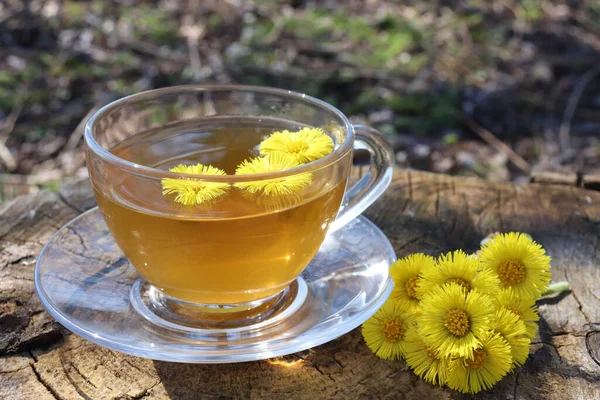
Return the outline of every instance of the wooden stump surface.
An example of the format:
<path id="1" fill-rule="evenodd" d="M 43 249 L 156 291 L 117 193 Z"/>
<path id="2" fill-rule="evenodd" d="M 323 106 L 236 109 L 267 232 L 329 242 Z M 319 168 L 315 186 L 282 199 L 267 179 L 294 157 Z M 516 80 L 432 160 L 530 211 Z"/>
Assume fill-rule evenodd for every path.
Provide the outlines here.
<path id="1" fill-rule="evenodd" d="M 285 359 L 224 365 L 189 365 L 154 361 L 125 355 L 97 346 L 66 331 L 45 312 L 34 290 L 33 273 L 36 257 L 44 244 L 57 229 L 74 217 L 95 204 L 88 181 L 65 185 L 56 194 L 46 191 L 18 198 L 0 207 L 0 399 L 198 399 L 203 398 L 280 399 L 295 398 L 306 399 L 339 398 L 439 399 L 468 398 L 450 390 L 431 386 L 416 378 L 402 361 L 380 361 L 365 347 L 358 329 L 331 342 Z M 573 290 L 538 302 L 542 322 L 527 363 L 508 376 L 492 390 L 474 397 L 483 399 L 600 399 L 600 193 L 574 187 L 531 184 L 522 186 L 472 179 L 396 170 L 391 188 L 365 213 L 389 237 L 399 257 L 414 252 L 424 252 L 434 255 L 458 248 L 475 250 L 483 236 L 492 231 L 519 231 L 529 233 L 548 250 L 553 259 L 553 281 L 568 280 Z"/>

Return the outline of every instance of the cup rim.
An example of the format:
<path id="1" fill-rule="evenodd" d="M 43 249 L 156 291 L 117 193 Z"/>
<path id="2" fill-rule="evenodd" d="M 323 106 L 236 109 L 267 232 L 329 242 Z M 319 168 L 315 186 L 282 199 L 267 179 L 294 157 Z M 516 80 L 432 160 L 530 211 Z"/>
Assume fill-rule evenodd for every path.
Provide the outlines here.
<path id="1" fill-rule="evenodd" d="M 193 84 L 174 86 L 150 90 L 134 94 L 115 100 L 99 109 L 89 118 L 85 125 L 84 138 L 88 149 L 94 153 L 103 160 L 137 175 L 142 175 L 157 178 L 189 178 L 217 182 L 247 182 L 278 178 L 309 172 L 326 167 L 338 161 L 351 149 L 354 138 L 354 128 L 348 119 L 340 110 L 325 102 L 309 95 L 289 90 L 262 86 L 226 84 Z M 204 175 L 176 173 L 156 168 L 145 166 L 119 157 L 107 150 L 97 142 L 92 133 L 94 124 L 97 118 L 108 111 L 129 102 L 143 101 L 153 97 L 178 91 L 183 92 L 246 91 L 250 92 L 277 95 L 283 97 L 288 97 L 318 106 L 334 114 L 342 121 L 347 132 L 345 139 L 336 149 L 327 155 L 314 161 L 281 171 L 239 175 Z"/>

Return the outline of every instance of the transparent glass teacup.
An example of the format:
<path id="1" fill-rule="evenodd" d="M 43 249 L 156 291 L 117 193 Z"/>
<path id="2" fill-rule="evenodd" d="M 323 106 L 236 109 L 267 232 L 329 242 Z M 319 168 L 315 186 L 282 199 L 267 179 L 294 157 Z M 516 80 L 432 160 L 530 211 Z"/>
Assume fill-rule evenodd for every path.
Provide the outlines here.
<path id="1" fill-rule="evenodd" d="M 109 229 L 116 242 L 144 280 L 137 295 L 151 312 L 176 323 L 193 324 L 189 321 L 200 321 L 199 326 L 234 326 L 251 324 L 269 317 L 302 290 L 298 278 L 320 248 L 328 233 L 351 221 L 377 199 L 390 183 L 393 153 L 379 132 L 370 128 L 352 125 L 340 111 L 324 102 L 306 95 L 278 89 L 246 86 L 200 85 L 167 88 L 141 93 L 115 101 L 96 112 L 87 123 L 85 133 L 88 168 L 95 195 Z M 243 156 L 252 157 L 256 140 L 283 129 L 294 131 L 306 127 L 318 127 L 334 141 L 334 150 L 320 159 L 283 171 L 235 176 L 235 163 Z M 175 201 L 175 196 L 164 192 L 164 182 L 169 179 L 190 180 L 216 185 L 224 190 L 217 199 L 190 205 Z M 273 195 L 249 192 L 243 188 L 268 180 L 285 182 L 299 177 L 311 182 L 292 193 Z M 371 155 L 370 169 L 354 186 L 347 188 L 355 148 L 367 149 Z M 193 175 L 170 172 L 172 166 L 196 163 L 223 168 L 227 175 Z"/>

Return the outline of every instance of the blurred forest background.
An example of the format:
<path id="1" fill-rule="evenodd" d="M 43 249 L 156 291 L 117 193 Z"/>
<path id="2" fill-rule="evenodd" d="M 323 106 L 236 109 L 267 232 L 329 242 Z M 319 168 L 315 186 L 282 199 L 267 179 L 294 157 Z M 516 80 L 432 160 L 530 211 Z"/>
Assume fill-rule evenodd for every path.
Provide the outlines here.
<path id="1" fill-rule="evenodd" d="M 114 99 L 143 90 L 187 83 L 241 83 L 273 86 L 304 92 L 332 103 L 357 122 L 369 124 L 384 132 L 395 149 L 398 166 L 504 181 L 527 182 L 532 170 L 565 169 L 578 172 L 600 170 L 600 0 L 578 0 L 313 0 L 181 0 L 140 1 L 132 0 L 1 0 L 0 5 L 0 202 L 42 188 L 55 189 L 64 181 L 86 175 L 82 146 L 83 122 L 91 112 Z"/>

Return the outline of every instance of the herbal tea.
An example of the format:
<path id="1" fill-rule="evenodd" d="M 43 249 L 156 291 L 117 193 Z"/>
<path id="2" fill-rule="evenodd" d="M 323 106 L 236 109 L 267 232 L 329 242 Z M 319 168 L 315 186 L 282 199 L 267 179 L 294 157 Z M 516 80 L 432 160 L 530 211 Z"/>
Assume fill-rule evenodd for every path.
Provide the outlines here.
<path id="1" fill-rule="evenodd" d="M 175 201 L 176 195 L 164 194 L 160 184 L 108 170 L 102 189 L 94 188 L 98 202 L 113 235 L 125 255 L 149 283 L 173 297 L 190 302 L 206 304 L 234 304 L 262 299 L 281 291 L 297 277 L 317 252 L 331 223 L 336 218 L 346 186 L 343 170 L 342 166 L 314 171 L 309 175 L 309 183 L 293 193 L 270 195 L 255 193 L 233 185 L 216 199 L 198 204 L 182 204 Z M 208 164 L 232 176 L 243 161 L 258 156 L 258 145 L 273 132 L 298 128 L 280 120 L 223 119 L 187 122 L 154 132 L 139 134 L 113 148 L 112 153 L 119 157 L 142 165 L 168 170 L 179 165 Z"/>

